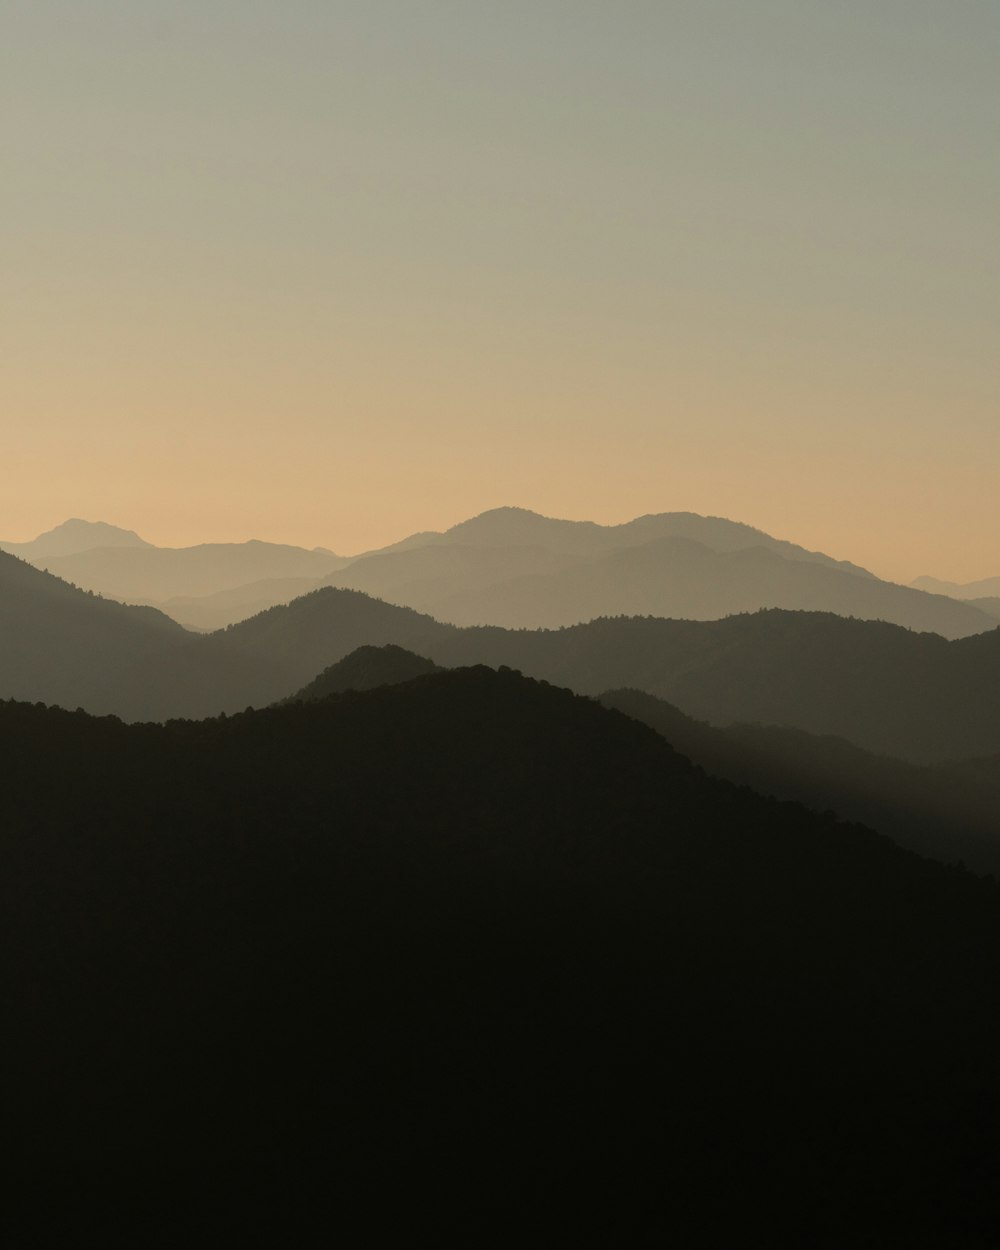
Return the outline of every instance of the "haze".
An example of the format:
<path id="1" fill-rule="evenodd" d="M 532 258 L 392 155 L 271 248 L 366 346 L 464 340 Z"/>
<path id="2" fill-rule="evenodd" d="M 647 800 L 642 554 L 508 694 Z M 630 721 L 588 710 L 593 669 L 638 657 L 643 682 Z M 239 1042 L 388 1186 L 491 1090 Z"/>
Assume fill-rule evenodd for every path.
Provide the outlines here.
<path id="1" fill-rule="evenodd" d="M 252 537 L 356 552 L 505 503 L 606 522 L 672 509 L 733 517 L 904 581 L 924 572 L 962 582 L 1000 573 L 999 420 L 994 338 L 998 318 L 1000 9 L 985 0 L 638 2 L 364 3 L 9 0 L 0 7 L 0 129 L 4 175 L 0 222 L 4 539 L 27 539 L 72 515 L 112 520 L 161 545 Z"/>

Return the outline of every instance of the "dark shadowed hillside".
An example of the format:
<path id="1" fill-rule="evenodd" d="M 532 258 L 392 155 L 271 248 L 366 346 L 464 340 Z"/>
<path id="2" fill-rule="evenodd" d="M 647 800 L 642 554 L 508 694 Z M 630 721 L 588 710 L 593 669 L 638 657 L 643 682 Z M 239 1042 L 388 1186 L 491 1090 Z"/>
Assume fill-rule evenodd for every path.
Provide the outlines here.
<path id="1" fill-rule="evenodd" d="M 888 756 L 871 754 L 840 738 L 821 737 L 793 729 L 746 724 L 717 727 L 690 718 L 665 701 L 636 690 L 618 690 L 601 695 L 601 702 L 653 727 L 677 750 L 710 773 L 769 796 L 800 802 L 816 811 L 832 811 L 842 818 L 859 821 L 887 835 L 902 846 L 947 863 L 963 862 L 970 868 L 1000 876 L 1000 769 L 975 776 L 971 761 L 952 766 L 920 767 Z"/>
<path id="2" fill-rule="evenodd" d="M 327 669 L 297 693 L 296 698 L 309 701 L 350 690 L 365 691 L 388 685 L 395 685 L 441 670 L 437 664 L 401 647 L 391 644 L 380 646 L 361 646 Z"/>
<path id="3" fill-rule="evenodd" d="M 1000 1094 L 992 1040 L 1000 978 L 1000 898 L 993 886 L 906 854 L 881 837 L 708 780 L 643 724 L 515 674 L 476 669 L 203 723 L 138 726 L 23 705 L 0 705 L 0 888 L 4 910 L 5 1117 L 21 1173 L 59 1178 L 61 1208 L 94 1228 L 93 1205 L 134 1230 L 130 1203 L 156 1214 L 151 1236 L 173 1245 L 200 1191 L 234 1234 L 295 1241 L 365 1218 L 365 1245 L 433 1226 L 437 1245 L 555 1242 L 812 1245 L 879 1245 L 987 1247 L 995 1214 Z M 50 1209 L 32 1207 L 34 1235 Z"/>
<path id="4" fill-rule="evenodd" d="M 920 762 L 1000 752 L 1000 634 L 998 630 L 951 642 L 933 634 L 921 634 L 883 623 L 846 619 L 830 614 L 767 611 L 710 622 L 630 618 L 596 620 L 580 627 L 553 631 L 510 631 L 486 628 L 461 630 L 432 643 L 422 653 L 449 667 L 473 661 L 512 667 L 594 696 L 608 689 L 632 686 L 667 700 L 691 715 L 720 725 L 746 721 L 795 727 L 813 733 L 843 737 L 867 749 Z"/>

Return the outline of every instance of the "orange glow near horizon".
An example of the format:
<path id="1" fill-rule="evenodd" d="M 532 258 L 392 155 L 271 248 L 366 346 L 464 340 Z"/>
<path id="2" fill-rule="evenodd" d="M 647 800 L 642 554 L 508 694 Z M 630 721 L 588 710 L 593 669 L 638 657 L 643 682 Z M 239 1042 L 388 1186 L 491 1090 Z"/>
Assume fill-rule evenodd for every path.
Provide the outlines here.
<path id="1" fill-rule="evenodd" d="M 904 582 L 924 572 L 961 582 L 1000 574 L 1000 384 L 995 365 L 1000 173 L 994 154 L 1000 14 L 983 10 L 960 21 L 930 3 L 822 10 L 797 3 L 601 4 L 510 6 L 286 4 L 187 6 L 153 0 L 140 15 L 109 1 L 85 13 L 67 0 L 44 0 L 11 16 L 1 138 L 10 157 L 0 249 L 4 262 L 0 539 L 22 542 L 74 515 L 121 525 L 162 546 L 259 538 L 353 554 L 508 503 L 563 517 L 618 523 L 644 513 L 683 510 L 729 517 Z"/>

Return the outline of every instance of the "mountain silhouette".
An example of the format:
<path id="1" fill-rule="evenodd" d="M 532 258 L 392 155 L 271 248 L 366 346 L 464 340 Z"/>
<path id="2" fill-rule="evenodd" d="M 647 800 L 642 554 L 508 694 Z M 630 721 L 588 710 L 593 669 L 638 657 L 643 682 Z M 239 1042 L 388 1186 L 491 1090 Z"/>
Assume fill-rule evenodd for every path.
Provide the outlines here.
<path id="1" fill-rule="evenodd" d="M 895 843 L 932 858 L 1000 876 L 1000 768 L 988 769 L 982 762 L 962 761 L 948 766 L 922 767 L 866 751 L 841 738 L 821 737 L 793 729 L 746 723 L 717 728 L 687 716 L 669 703 L 634 689 L 604 692 L 599 701 L 655 728 L 675 749 L 711 774 L 779 799 L 796 801 L 817 812 L 832 811 L 839 817 L 864 824 L 892 838 Z"/>
<path id="2" fill-rule="evenodd" d="M 458 625 L 494 624 L 512 628 L 551 628 L 583 622 L 602 615 L 650 614 L 688 619 L 713 619 L 766 607 L 821 611 L 886 621 L 956 639 L 995 627 L 996 608 L 881 581 L 859 566 L 777 539 L 741 523 L 689 513 L 659 513 L 614 526 L 549 518 L 520 508 L 497 508 L 443 531 L 418 533 L 382 549 L 347 559 L 320 548 L 313 551 L 267 543 L 211 544 L 179 549 L 104 547 L 49 557 L 45 566 L 74 583 L 121 600 L 154 604 L 188 627 L 204 631 L 225 627 L 324 585 L 357 590 Z"/>
<path id="3" fill-rule="evenodd" d="M 329 667 L 297 693 L 296 699 L 309 701 L 350 690 L 365 691 L 388 685 L 395 685 L 441 670 L 439 666 L 413 652 L 392 644 L 380 646 L 362 646 Z"/>
<path id="4" fill-rule="evenodd" d="M 369 1245 L 432 1223 L 444 1244 L 506 1244 L 518 1228 L 543 1241 L 728 1245 L 763 1227 L 772 1246 L 880 1244 L 985 1246 L 996 1211 L 1000 1089 L 992 1043 L 1000 972 L 1000 897 L 994 885 L 909 855 L 875 834 L 708 779 L 644 725 L 563 690 L 480 667 L 228 718 L 148 727 L 11 702 L 0 706 L 2 822 L 0 836 L 6 1067 L 5 1128 L 19 1147 L 6 1175 L 16 1196 L 20 1174 L 57 1178 L 76 1221 L 90 1208 L 155 1210 L 164 1245 L 204 1194 L 242 1236 L 269 1211 L 289 1240 L 304 1244 L 313 1218 L 345 1227 L 363 1217 Z"/>
<path id="5" fill-rule="evenodd" d="M 98 547 L 115 548 L 139 548 L 150 549 L 151 545 L 134 532 L 103 522 L 94 522 L 73 518 L 29 541 L 20 543 L 0 542 L 0 550 L 16 555 L 33 563 L 51 557 L 69 556 Z"/>
<path id="6" fill-rule="evenodd" d="M 0 552 L 0 697 L 56 703 L 72 709 L 82 705 L 97 713 L 120 711 L 127 696 L 122 684 L 130 671 L 161 662 L 164 656 L 189 636 L 174 620 L 150 607 L 129 607 L 80 590 L 10 554 Z"/>
<path id="7" fill-rule="evenodd" d="M 120 688 L 120 715 L 130 720 L 159 720 L 210 716 L 273 703 L 296 693 L 319 674 L 361 646 L 395 643 L 423 654 L 431 637 L 440 641 L 456 631 L 410 609 L 387 604 L 358 593 L 329 589 L 317 590 L 286 605 L 274 607 L 225 630 L 205 635 L 187 634 L 185 646 L 165 649 L 155 662 L 136 665 Z"/>
<path id="8" fill-rule="evenodd" d="M 185 548 L 129 547 L 101 547 L 48 559 L 48 570 L 78 585 L 121 600 L 159 604 L 172 598 L 208 595 L 258 580 L 280 578 L 321 578 L 346 561 L 323 549 L 312 550 L 254 540 L 244 543 L 220 544 L 207 543 Z"/>
<path id="9" fill-rule="evenodd" d="M 840 818 L 865 824 L 904 847 L 931 858 L 1000 876 L 1000 756 L 926 768 L 864 750 L 843 739 L 770 725 L 740 724 L 719 727 L 694 719 L 667 702 L 638 690 L 604 691 L 600 702 L 650 726 L 663 736 L 674 749 L 710 774 L 782 800 L 795 801 L 816 812 L 833 811 Z M 399 646 L 361 647 L 333 665 L 294 697 L 310 701 L 346 691 L 400 684 L 441 669 L 431 661 Z"/>
<path id="10" fill-rule="evenodd" d="M 3 557 L 0 597 L 5 622 L 0 660 L 0 697 L 17 697 L 143 720 L 209 716 L 286 699 L 359 646 L 395 643 L 448 668 L 472 664 L 504 665 L 592 696 L 628 686 L 662 697 L 696 718 L 723 725 L 751 721 L 841 737 L 871 751 L 922 763 L 1000 753 L 1000 629 L 954 641 L 884 623 L 843 618 L 832 614 L 771 610 L 704 622 L 638 617 L 604 618 L 566 629 L 534 631 L 490 627 L 460 628 L 354 591 L 326 587 L 211 635 L 192 635 L 153 610 L 128 609 L 74 589 L 10 556 Z M 56 602 L 74 605 L 74 613 L 52 626 L 49 613 Z"/>
<path id="11" fill-rule="evenodd" d="M 323 584 L 355 589 L 459 625 L 495 624 L 511 628 L 551 628 L 583 622 L 602 615 L 650 614 L 688 619 L 712 619 L 766 607 L 824 611 L 887 621 L 955 639 L 993 628 L 996 617 L 972 604 L 957 605 L 954 599 L 884 582 L 857 566 L 773 538 L 746 525 L 684 512 L 646 516 L 616 527 L 552 519 L 521 509 L 500 507 L 439 533 L 420 533 L 384 549 L 354 559 L 326 577 Z M 268 595 L 291 595 L 295 586 L 244 586 L 238 602 L 186 607 L 189 619 L 222 621 L 222 611 L 236 612 Z"/>
<path id="12" fill-rule="evenodd" d="M 870 577 L 870 573 L 860 567 L 770 536 L 754 527 L 717 517 L 707 517 L 687 512 L 649 514 L 619 525 L 602 525 L 587 521 L 573 521 L 550 518 L 523 508 L 499 507 L 485 512 L 458 524 L 441 533 L 429 532 L 414 535 L 382 551 L 405 550 L 437 544 L 482 547 L 539 547 L 556 553 L 596 555 L 603 551 L 642 545 L 663 538 L 685 538 L 702 544 L 715 551 L 732 551 L 753 547 L 767 547 L 788 558 L 815 562 Z"/>
<path id="13" fill-rule="evenodd" d="M 928 576 L 917 577 L 912 584 L 914 587 L 934 593 L 946 595 L 962 600 L 970 600 L 982 598 L 1000 598 L 1000 577 L 993 577 L 963 584 L 941 580 Z"/>
<path id="14" fill-rule="evenodd" d="M 474 548 L 440 545 L 359 560 L 326 578 L 327 584 L 349 587 L 428 612 L 442 620 L 461 625 L 496 624 L 511 628 L 552 628 L 584 622 L 603 615 L 647 615 L 702 620 L 771 607 L 818 611 L 887 621 L 955 639 L 993 628 L 996 620 L 976 607 L 803 559 L 789 559 L 765 546 L 719 552 L 689 538 L 667 537 L 580 560 L 537 548 Z"/>
<path id="15" fill-rule="evenodd" d="M 1000 752 L 1000 629 L 950 642 L 932 633 L 917 633 L 886 623 L 847 619 L 832 614 L 770 610 L 708 622 L 636 618 L 608 618 L 561 630 L 517 631 L 488 628 L 463 629 L 414 649 L 449 667 L 471 662 L 506 665 L 595 697 L 608 689 L 633 687 L 665 699 L 692 716 L 720 725 L 753 722 L 798 728 L 811 733 L 845 738 L 867 750 L 921 763 Z"/>

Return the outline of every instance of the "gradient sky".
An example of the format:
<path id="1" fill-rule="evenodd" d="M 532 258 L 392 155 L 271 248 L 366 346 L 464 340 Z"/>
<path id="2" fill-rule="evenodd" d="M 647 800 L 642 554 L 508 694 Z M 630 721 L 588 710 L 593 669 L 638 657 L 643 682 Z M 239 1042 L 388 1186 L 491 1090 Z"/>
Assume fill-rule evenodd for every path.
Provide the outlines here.
<path id="1" fill-rule="evenodd" d="M 23 540 L 73 514 L 124 525 L 163 545 L 261 537 L 354 552 L 506 503 L 605 522 L 676 508 L 729 516 L 905 581 L 923 571 L 962 580 L 1000 573 L 1000 3 L 986 0 L 0 0 L 0 415 L 3 455 L 0 538 Z"/>

